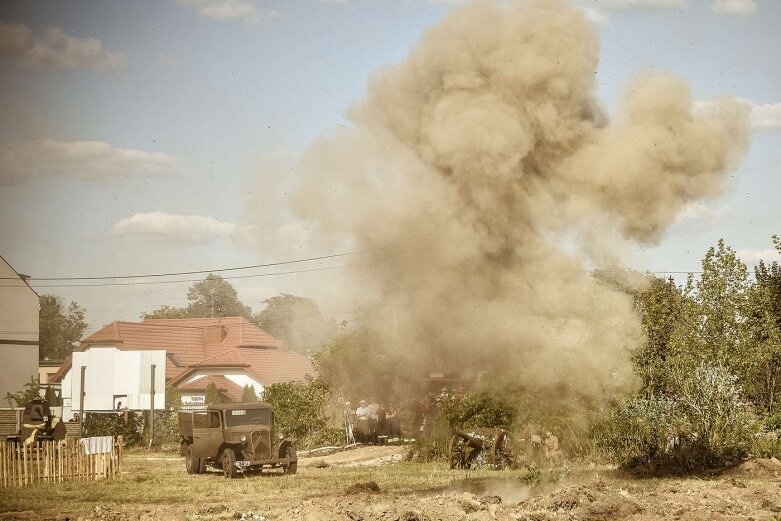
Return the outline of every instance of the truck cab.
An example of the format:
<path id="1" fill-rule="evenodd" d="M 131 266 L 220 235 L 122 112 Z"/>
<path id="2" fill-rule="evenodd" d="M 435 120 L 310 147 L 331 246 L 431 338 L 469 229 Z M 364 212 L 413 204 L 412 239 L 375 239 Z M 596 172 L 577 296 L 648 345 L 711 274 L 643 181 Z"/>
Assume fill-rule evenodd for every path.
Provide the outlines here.
<path id="1" fill-rule="evenodd" d="M 242 403 L 219 404 L 210 406 L 204 411 L 179 413 L 179 425 L 181 442 L 181 454 L 185 457 L 187 473 L 204 473 L 207 466 L 221 470 L 227 479 L 235 477 L 240 473 L 254 470 L 259 471 L 265 468 L 281 468 L 285 473 L 294 474 L 297 469 L 297 458 L 295 448 L 295 440 L 275 433 L 274 428 L 274 414 L 271 406 L 262 402 Z"/>

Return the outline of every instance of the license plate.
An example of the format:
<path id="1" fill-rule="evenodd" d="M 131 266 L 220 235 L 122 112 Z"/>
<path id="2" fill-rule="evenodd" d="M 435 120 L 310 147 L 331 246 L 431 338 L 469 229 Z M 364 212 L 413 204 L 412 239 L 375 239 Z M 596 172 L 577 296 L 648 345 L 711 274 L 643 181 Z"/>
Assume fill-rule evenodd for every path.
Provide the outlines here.
<path id="1" fill-rule="evenodd" d="M 250 461 L 248 460 L 239 460 L 235 462 L 235 465 L 238 467 L 249 467 L 250 465 Z"/>

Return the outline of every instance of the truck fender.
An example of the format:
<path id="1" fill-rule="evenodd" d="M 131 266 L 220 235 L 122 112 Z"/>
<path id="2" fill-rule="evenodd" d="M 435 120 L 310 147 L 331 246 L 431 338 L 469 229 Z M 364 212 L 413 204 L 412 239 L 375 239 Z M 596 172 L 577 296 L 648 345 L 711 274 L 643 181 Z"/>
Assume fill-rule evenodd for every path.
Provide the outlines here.
<path id="1" fill-rule="evenodd" d="M 295 438 L 285 438 L 279 443 L 278 453 L 278 457 L 283 458 L 285 454 L 286 450 L 288 446 L 292 445 L 295 450 L 295 445 L 298 440 Z"/>

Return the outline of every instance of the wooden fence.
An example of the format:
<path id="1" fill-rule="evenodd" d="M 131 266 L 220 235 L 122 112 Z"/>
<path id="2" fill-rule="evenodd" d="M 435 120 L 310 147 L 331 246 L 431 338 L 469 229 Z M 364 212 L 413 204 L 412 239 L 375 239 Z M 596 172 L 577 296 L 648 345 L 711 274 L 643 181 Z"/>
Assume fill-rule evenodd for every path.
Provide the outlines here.
<path id="1" fill-rule="evenodd" d="M 116 479 L 121 477 L 124 445 L 122 435 L 114 439 L 113 452 L 98 454 L 86 454 L 84 446 L 79 439 L 70 438 L 60 441 L 42 441 L 27 445 L 0 441 L 0 487 L 22 486 L 41 483 L 53 483 L 69 481 L 91 481 L 103 479 Z"/>

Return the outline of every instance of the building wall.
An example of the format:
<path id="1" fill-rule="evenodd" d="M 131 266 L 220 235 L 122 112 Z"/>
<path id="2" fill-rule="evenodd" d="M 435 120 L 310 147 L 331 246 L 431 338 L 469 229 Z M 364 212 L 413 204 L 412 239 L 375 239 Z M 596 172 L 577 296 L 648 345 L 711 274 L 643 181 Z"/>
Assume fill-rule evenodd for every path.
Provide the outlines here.
<path id="1" fill-rule="evenodd" d="M 7 262 L 0 257 L 0 276 L 3 286 L 0 290 L 0 362 L 0 398 L 3 407 L 8 405 L 5 401 L 6 394 L 19 391 L 31 378 L 38 376 L 39 330 L 39 299 L 37 294 L 24 282 Z"/>

